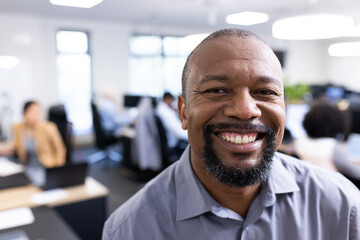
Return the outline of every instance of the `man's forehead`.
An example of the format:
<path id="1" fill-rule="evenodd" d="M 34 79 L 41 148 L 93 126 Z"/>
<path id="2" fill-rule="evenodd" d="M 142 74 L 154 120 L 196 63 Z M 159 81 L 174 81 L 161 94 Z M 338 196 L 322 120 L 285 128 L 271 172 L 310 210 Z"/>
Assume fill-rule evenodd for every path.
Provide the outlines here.
<path id="1" fill-rule="evenodd" d="M 198 47 L 192 59 L 192 70 L 199 69 L 211 69 L 222 62 L 229 62 L 229 60 L 242 60 L 256 62 L 256 66 L 262 66 L 273 72 L 271 74 L 281 75 L 281 67 L 279 62 L 275 55 L 269 46 L 257 38 L 250 36 L 245 38 L 236 36 L 226 36 L 212 39 Z"/>
<path id="2" fill-rule="evenodd" d="M 212 39 L 207 41 L 200 45 L 193 55 L 200 60 L 201 58 L 210 59 L 218 59 L 222 57 L 226 58 L 230 58 L 232 57 L 237 58 L 241 57 L 246 58 L 252 58 L 259 57 L 264 50 L 267 51 L 271 50 L 265 43 L 254 37 L 250 36 L 246 37 L 232 36 L 225 36 Z"/>

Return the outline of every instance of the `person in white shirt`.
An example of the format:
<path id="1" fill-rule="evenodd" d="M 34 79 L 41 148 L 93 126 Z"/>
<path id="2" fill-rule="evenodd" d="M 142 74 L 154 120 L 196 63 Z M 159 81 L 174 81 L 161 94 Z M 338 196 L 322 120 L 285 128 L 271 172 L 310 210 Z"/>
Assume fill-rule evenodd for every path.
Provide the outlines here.
<path id="1" fill-rule="evenodd" d="M 120 134 L 124 127 L 130 125 L 133 121 L 130 115 L 125 113 L 120 113 L 120 112 L 116 103 L 116 93 L 111 89 L 106 89 L 103 93 L 99 101 L 99 111 L 101 118 L 101 122 L 102 126 L 105 131 L 105 134 L 116 137 Z"/>
<path id="2" fill-rule="evenodd" d="M 173 106 L 175 102 L 174 96 L 170 92 L 165 92 L 162 99 L 158 104 L 156 110 L 157 115 L 160 119 L 165 129 L 168 142 L 169 149 L 178 149 L 174 151 L 180 150 L 184 150 L 188 142 L 188 138 L 187 131 L 182 128 L 179 117 L 177 112 Z M 179 153 L 180 154 L 183 152 Z"/>

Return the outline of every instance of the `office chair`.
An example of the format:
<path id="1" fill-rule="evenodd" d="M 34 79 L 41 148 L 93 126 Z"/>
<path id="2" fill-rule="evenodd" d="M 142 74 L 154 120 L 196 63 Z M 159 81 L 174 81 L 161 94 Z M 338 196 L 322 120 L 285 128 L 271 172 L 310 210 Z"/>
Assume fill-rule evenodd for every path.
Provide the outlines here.
<path id="1" fill-rule="evenodd" d="M 156 127 L 157 127 L 159 140 L 160 144 L 160 150 L 162 163 L 162 167 L 163 169 L 170 165 L 171 163 L 169 153 L 170 153 L 168 145 L 168 140 L 166 135 L 166 131 L 160 118 L 156 115 L 154 115 Z"/>
<path id="2" fill-rule="evenodd" d="M 115 144 L 119 143 L 119 139 L 106 132 L 105 131 L 102 126 L 100 113 L 96 104 L 94 101 L 91 101 L 91 106 L 93 122 L 93 126 L 95 138 L 95 145 L 100 151 L 97 152 L 88 156 L 87 160 L 89 163 L 93 163 L 97 162 L 101 160 L 109 159 L 118 162 L 122 159 L 122 155 L 110 149 L 110 147 L 115 145 Z"/>
<path id="3" fill-rule="evenodd" d="M 72 159 L 72 154 L 73 146 L 72 141 L 73 137 L 72 130 L 72 126 L 73 124 L 67 120 L 67 116 L 66 111 L 64 105 L 60 104 L 59 105 L 55 105 L 50 107 L 48 113 L 48 120 L 55 123 L 56 124 L 61 136 L 66 149 L 66 162 L 67 164 L 71 163 Z"/>

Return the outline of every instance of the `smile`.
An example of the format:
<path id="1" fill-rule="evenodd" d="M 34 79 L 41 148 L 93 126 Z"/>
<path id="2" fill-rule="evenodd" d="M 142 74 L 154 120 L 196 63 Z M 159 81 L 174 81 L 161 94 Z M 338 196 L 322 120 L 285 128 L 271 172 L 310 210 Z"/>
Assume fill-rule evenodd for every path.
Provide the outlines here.
<path id="1" fill-rule="evenodd" d="M 218 134 L 218 136 L 222 138 L 224 140 L 231 143 L 238 144 L 246 144 L 255 142 L 258 136 L 258 134 L 256 133 L 252 133 L 242 134 L 226 132 L 223 132 Z"/>

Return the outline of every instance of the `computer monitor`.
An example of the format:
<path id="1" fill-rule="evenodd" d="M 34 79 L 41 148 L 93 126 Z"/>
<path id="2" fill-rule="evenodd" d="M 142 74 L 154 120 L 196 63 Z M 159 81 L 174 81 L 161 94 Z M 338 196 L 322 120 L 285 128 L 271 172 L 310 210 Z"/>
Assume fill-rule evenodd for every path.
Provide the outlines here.
<path id="1" fill-rule="evenodd" d="M 141 96 L 131 95 L 125 95 L 124 98 L 124 107 L 129 107 L 127 108 L 135 107 L 137 106 L 141 98 Z"/>
<path id="2" fill-rule="evenodd" d="M 356 133 L 360 134 L 360 109 L 352 109 L 351 112 L 352 122 L 351 131 L 352 133 Z"/>
<path id="3" fill-rule="evenodd" d="M 137 107 L 141 98 L 143 97 L 147 97 L 149 96 L 133 95 L 124 95 L 124 107 L 129 108 Z M 155 97 L 151 97 L 153 106 L 156 106 L 157 100 Z"/>
<path id="4" fill-rule="evenodd" d="M 328 87 L 326 90 L 326 95 L 328 100 L 331 101 L 335 101 L 339 100 L 343 98 L 345 92 L 344 88 L 340 87 Z"/>
<path id="5" fill-rule="evenodd" d="M 293 138 L 297 138 L 301 137 L 306 136 L 306 132 L 304 128 L 303 127 L 303 121 L 306 114 L 309 110 L 310 108 L 308 104 L 288 104 L 286 108 L 286 115 L 287 113 L 286 122 L 286 128 L 290 131 Z"/>

